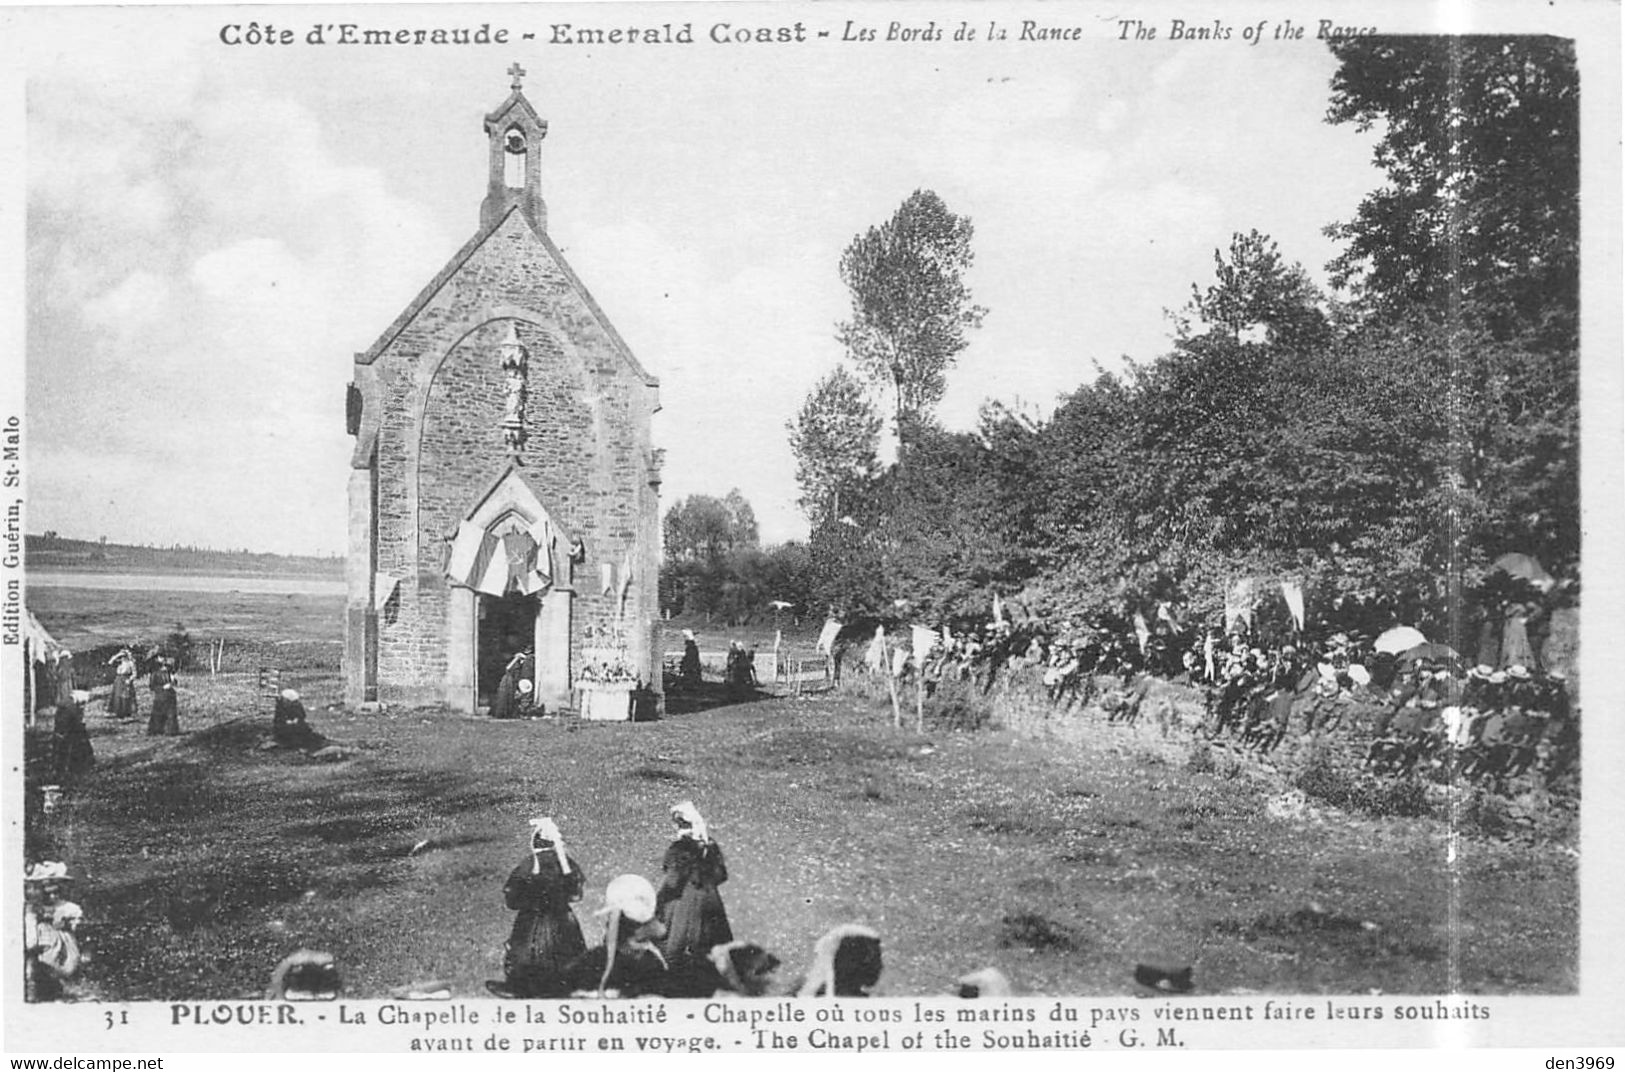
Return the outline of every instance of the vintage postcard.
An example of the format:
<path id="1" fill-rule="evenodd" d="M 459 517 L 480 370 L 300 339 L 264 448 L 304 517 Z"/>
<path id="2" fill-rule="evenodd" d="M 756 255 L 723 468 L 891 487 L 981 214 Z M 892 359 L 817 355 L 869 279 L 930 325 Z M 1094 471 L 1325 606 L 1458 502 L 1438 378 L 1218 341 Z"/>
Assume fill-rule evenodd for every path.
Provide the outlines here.
<path id="1" fill-rule="evenodd" d="M 1608 1069 L 1621 1044 L 1620 759 L 1621 231 L 1619 5 L 1610 3 L 995 3 L 314 4 L 0 8 L 3 605 L 5 1033 L 12 1068 L 161 1068 L 166 1055 L 431 1054 L 908 1055 L 1514 1050 L 1547 1068 Z"/>

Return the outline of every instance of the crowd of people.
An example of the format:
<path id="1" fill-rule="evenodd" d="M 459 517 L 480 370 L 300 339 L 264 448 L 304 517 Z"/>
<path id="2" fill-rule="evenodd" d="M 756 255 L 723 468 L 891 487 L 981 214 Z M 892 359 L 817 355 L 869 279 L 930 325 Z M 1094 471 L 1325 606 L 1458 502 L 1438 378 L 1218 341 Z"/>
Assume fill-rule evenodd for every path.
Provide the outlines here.
<path id="1" fill-rule="evenodd" d="M 25 830 L 25 972 L 28 1000 L 51 1001 L 72 993 L 81 958 L 75 932 L 84 914 L 69 897 L 69 870 L 62 862 L 45 858 L 58 850 L 53 830 L 56 818 L 79 783 L 93 772 L 97 760 L 85 713 L 93 698 L 90 690 L 77 687 L 72 652 L 63 649 L 51 660 L 55 703 L 48 750 L 30 763 L 26 779 Z M 140 724 L 139 680 L 144 671 L 151 697 L 145 731 L 148 736 L 171 737 L 181 734 L 176 659 L 161 651 L 142 657 L 126 646 L 109 658 L 113 678 L 106 698 L 106 716 L 115 724 Z M 298 691 L 284 688 L 275 699 L 269 746 L 313 752 L 328 746 L 329 741 L 312 727 Z"/>
<path id="2" fill-rule="evenodd" d="M 1493 784 L 1535 772 L 1550 783 L 1577 768 L 1580 721 L 1570 699 L 1566 674 L 1519 665 L 1465 667 L 1460 656 L 1446 646 L 1421 642 L 1399 651 L 1380 651 L 1371 635 L 1343 632 L 1266 637 L 1241 628 L 1201 630 L 1182 636 L 1171 629 L 1014 623 L 1000 618 L 979 629 L 945 629 L 910 647 L 927 653 L 922 660 L 903 648 L 887 648 L 881 628 L 866 643 L 864 662 L 872 672 L 919 672 L 929 690 L 951 679 L 988 691 L 999 676 L 1030 668 L 1039 677 L 1048 700 L 1058 711 L 1096 709 L 1112 722 L 1137 722 L 1158 679 L 1191 688 L 1201 697 L 1204 713 L 1199 732 L 1210 739 L 1224 737 L 1263 754 L 1273 753 L 1285 740 L 1364 735 L 1364 765 L 1374 773 L 1426 773 L 1442 781 L 1465 779 Z M 1166 698 L 1158 714 L 1171 716 Z"/>
<path id="3" fill-rule="evenodd" d="M 1420 665 L 1396 681 L 1379 716 L 1366 763 L 1376 770 L 1406 772 L 1421 768 L 1480 781 L 1519 777 L 1537 768 L 1550 777 L 1573 768 L 1578 754 L 1579 723 L 1571 708 L 1564 675 L 1555 672 L 1540 674 L 1518 664 L 1501 671 L 1480 663 L 1460 677 L 1447 667 Z"/>
<path id="4" fill-rule="evenodd" d="M 117 723 L 134 723 L 140 719 L 138 678 L 145 672 L 151 696 L 146 732 L 150 736 L 175 736 L 180 734 L 177 670 L 176 660 L 164 652 L 153 652 L 143 659 L 130 647 L 121 648 L 106 662 L 112 669 L 112 683 L 106 699 L 106 714 Z M 93 754 L 84 720 L 84 709 L 91 699 L 91 691 L 79 688 L 73 652 L 63 648 L 55 653 L 51 665 L 55 702 L 53 733 L 53 775 L 60 782 L 85 772 L 93 762 Z"/>
<path id="5" fill-rule="evenodd" d="M 1364 766 L 1377 773 L 1493 782 L 1535 774 L 1551 781 L 1577 766 L 1579 723 L 1564 674 L 1517 665 L 1464 667 L 1455 651 L 1424 642 L 1402 651 L 1384 650 L 1360 634 L 1264 636 L 1213 629 L 1185 635 L 1125 627 L 1017 624 L 1001 619 L 975 630 L 914 631 L 909 648 L 887 643 L 882 629 L 866 642 L 864 662 L 875 672 L 916 674 L 929 689 L 952 681 L 989 691 L 1000 677 L 1026 670 L 1056 710 L 1096 709 L 1112 721 L 1135 723 L 1160 680 L 1186 686 L 1202 697 L 1201 734 L 1269 754 L 1289 738 L 1311 741 L 1342 735 L 1362 741 Z M 859 924 L 840 926 L 821 938 L 802 977 L 781 984 L 778 958 L 757 944 L 736 939 L 720 891 L 730 875 L 721 847 L 692 801 L 671 808 L 675 834 L 664 856 L 658 885 L 637 874 L 619 875 L 603 888 L 602 939 L 589 945 L 575 911 L 589 883 L 553 818 L 532 819 L 529 850 L 502 886 L 505 904 L 515 915 L 503 956 L 504 979 L 487 984 L 494 994 L 513 998 L 556 998 L 574 995 L 708 997 L 716 993 L 865 996 L 877 985 L 883 967 L 879 934 Z M 24 926 L 29 1000 L 50 1000 L 70 990 L 81 959 L 74 933 L 84 913 L 62 893 L 66 867 L 42 860 L 30 865 Z M 180 733 L 175 662 L 160 653 L 142 661 L 128 647 L 115 653 L 106 713 L 120 723 L 140 720 L 138 682 L 144 664 L 151 698 L 147 734 Z M 48 769 L 56 790 L 89 772 L 96 761 L 84 715 L 90 693 L 74 688 L 70 654 L 61 660 Z M 312 751 L 327 742 L 311 725 L 297 690 L 277 695 L 271 730 L 275 746 Z M 528 709 L 535 663 L 519 654 L 507 666 L 492 714 L 520 718 Z M 727 679 L 754 682 L 751 653 L 735 642 L 728 656 Z M 687 632 L 679 677 L 698 677 L 698 644 Z M 993 994 L 1006 984 L 1001 977 L 965 986 Z M 337 994 L 337 986 L 300 985 L 314 996 Z M 288 978 L 311 965 L 279 966 Z M 328 957 L 315 974 L 336 972 Z"/>
<path id="6" fill-rule="evenodd" d="M 693 802 L 681 801 L 670 810 L 676 833 L 664 856 L 659 887 L 637 874 L 622 874 L 608 883 L 595 918 L 603 924 L 602 941 L 589 947 L 573 907 L 582 899 L 588 882 L 580 863 L 567 851 L 560 828 L 550 816 L 530 820 L 530 848 L 503 885 L 504 903 L 516 914 L 504 952 L 504 980 L 487 983 L 492 993 L 505 998 L 560 998 L 575 995 L 606 997 L 710 997 L 722 991 L 758 997 L 773 992 L 803 996 L 866 997 L 877 983 L 883 967 L 879 934 L 861 925 L 845 925 L 824 936 L 815 948 L 812 965 L 801 979 L 781 988 L 776 980 L 779 959 L 756 944 L 736 940 L 719 890 L 729 877 L 722 849 Z"/>

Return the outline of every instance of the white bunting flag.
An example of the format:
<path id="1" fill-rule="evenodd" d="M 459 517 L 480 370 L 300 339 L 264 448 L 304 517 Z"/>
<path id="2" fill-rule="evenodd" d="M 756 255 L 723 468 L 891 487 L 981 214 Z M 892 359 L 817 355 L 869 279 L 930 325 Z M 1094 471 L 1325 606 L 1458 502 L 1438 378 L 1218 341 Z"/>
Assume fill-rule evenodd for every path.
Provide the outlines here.
<path id="1" fill-rule="evenodd" d="M 831 618 L 826 621 L 821 631 L 815 649 L 820 653 L 828 655 L 832 653 L 834 643 L 843 625 L 838 620 Z"/>

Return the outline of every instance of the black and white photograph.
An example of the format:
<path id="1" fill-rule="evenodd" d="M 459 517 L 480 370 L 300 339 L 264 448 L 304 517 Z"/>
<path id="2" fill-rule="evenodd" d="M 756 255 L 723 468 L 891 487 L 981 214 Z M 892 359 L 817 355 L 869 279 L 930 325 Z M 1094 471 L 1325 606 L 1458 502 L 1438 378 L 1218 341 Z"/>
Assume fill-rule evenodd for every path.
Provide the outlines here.
<path id="1" fill-rule="evenodd" d="M 1522 1048 L 1548 1068 L 1608 1069 L 1622 1044 L 1619 887 L 1622 454 L 1620 13 L 1618 4 L 996 3 L 610 3 L 0 7 L 4 579 L 5 1029 L 8 1056 L 315 1053 L 740 1054 L 899 1055 Z"/>

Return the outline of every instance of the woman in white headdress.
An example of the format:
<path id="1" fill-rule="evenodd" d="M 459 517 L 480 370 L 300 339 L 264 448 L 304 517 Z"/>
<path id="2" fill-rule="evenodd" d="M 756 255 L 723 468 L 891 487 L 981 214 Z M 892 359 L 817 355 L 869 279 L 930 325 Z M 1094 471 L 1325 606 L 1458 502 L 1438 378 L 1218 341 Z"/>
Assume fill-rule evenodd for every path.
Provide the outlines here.
<path id="1" fill-rule="evenodd" d="M 667 960 L 674 963 L 689 958 L 706 958 L 713 946 L 733 941 L 733 935 L 718 888 L 729 877 L 721 848 L 709 833 L 706 822 L 691 801 L 682 801 L 672 807 L 671 816 L 677 828 L 677 837 L 668 848 L 663 861 L 663 877 L 657 900 L 657 916 L 668 929 L 664 947 Z"/>
<path id="2" fill-rule="evenodd" d="M 820 938 L 815 946 L 813 963 L 794 993 L 801 997 L 869 997 L 883 970 L 881 939 L 877 932 L 863 925 L 847 924 L 833 929 Z"/>
<path id="3" fill-rule="evenodd" d="M 68 996 L 71 982 L 78 974 L 82 958 L 74 931 L 84 914 L 79 906 L 71 902 L 60 902 L 54 908 L 47 923 L 42 911 L 29 904 L 25 909 L 24 934 L 25 967 L 25 1000 L 32 1002 L 56 1000 Z"/>
<path id="4" fill-rule="evenodd" d="M 311 750 L 321 748 L 327 741 L 309 725 L 308 716 L 300 695 L 296 690 L 289 688 L 281 690 L 274 705 L 273 722 L 273 741 L 284 747 Z"/>
<path id="5" fill-rule="evenodd" d="M 610 882 L 605 892 L 605 905 L 597 914 L 605 923 L 605 943 L 587 952 L 572 965 L 568 974 L 577 992 L 603 997 L 667 996 L 668 964 L 658 944 L 665 930 L 655 915 L 655 890 L 648 880 L 639 875 L 623 874 Z"/>
<path id="6" fill-rule="evenodd" d="M 551 817 L 531 819 L 531 851 L 511 873 L 503 889 L 506 906 L 517 913 L 505 950 L 504 965 L 507 989 L 514 997 L 547 998 L 567 996 L 570 988 L 565 969 L 586 951 L 585 941 L 571 905 L 581 899 L 585 880 L 581 867 L 567 854 L 560 832 Z"/>

